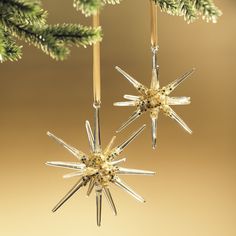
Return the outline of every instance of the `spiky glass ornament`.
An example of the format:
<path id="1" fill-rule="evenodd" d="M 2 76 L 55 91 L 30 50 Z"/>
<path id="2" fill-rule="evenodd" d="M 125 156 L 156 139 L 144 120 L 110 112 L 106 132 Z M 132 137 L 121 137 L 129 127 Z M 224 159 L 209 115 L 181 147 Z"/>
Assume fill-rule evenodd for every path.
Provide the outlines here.
<path id="1" fill-rule="evenodd" d="M 130 101 L 118 102 L 114 103 L 115 106 L 135 106 L 136 108 L 135 112 L 131 115 L 125 123 L 124 122 L 117 132 L 119 132 L 125 128 L 144 113 L 149 111 L 151 120 L 152 128 L 152 147 L 154 148 L 156 147 L 157 127 L 158 116 L 160 111 L 161 111 L 167 116 L 174 120 L 189 133 L 191 134 L 192 132 L 185 122 L 179 117 L 171 107 L 171 105 L 186 105 L 190 104 L 190 97 L 173 97 L 169 96 L 179 85 L 193 73 L 195 69 L 193 69 L 183 75 L 166 86 L 160 88 L 159 83 L 157 69 L 153 69 L 151 85 L 149 88 L 142 84 L 137 81 L 124 71 L 118 67 L 115 68 L 135 87 L 140 94 L 140 96 L 124 95 L 124 98 Z"/>
<path id="2" fill-rule="evenodd" d="M 173 97 L 169 96 L 179 85 L 193 73 L 195 69 L 193 69 L 186 73 L 182 76 L 166 86 L 160 88 L 159 81 L 159 67 L 157 57 L 159 48 L 158 44 L 157 27 L 157 6 L 154 1 L 150 0 L 151 32 L 151 42 L 152 64 L 152 76 L 150 89 L 137 81 L 124 71 L 118 67 L 115 68 L 137 89 L 141 96 L 125 95 L 124 94 L 124 98 L 130 100 L 123 102 L 117 102 L 113 104 L 116 106 L 136 106 L 136 110 L 120 128 L 117 132 L 121 131 L 145 112 L 149 112 L 150 114 L 152 126 L 152 146 L 154 150 L 156 147 L 157 125 L 158 120 L 158 116 L 161 111 L 166 115 L 177 122 L 181 126 L 190 134 L 193 132 L 191 130 L 186 124 L 174 111 L 171 107 L 171 105 L 185 105 L 190 104 L 190 97 Z"/>
<path id="3" fill-rule="evenodd" d="M 95 187 L 96 197 L 97 221 L 97 225 L 100 226 L 101 224 L 102 194 L 104 193 L 115 215 L 118 214 L 110 191 L 110 182 L 121 188 L 140 202 L 145 202 L 145 200 L 122 181 L 119 175 L 154 175 L 156 172 L 141 170 L 124 168 L 119 166 L 119 164 L 125 161 L 125 158 L 116 160 L 116 159 L 127 146 L 142 132 L 146 125 L 144 125 L 130 136 L 126 141 L 112 149 L 115 138 L 114 136 L 107 147 L 103 150 L 101 148 L 100 133 L 99 110 L 96 108 L 94 136 L 91 129 L 90 123 L 86 120 L 86 127 L 90 148 L 90 153 L 86 154 L 66 143 L 62 140 L 49 132 L 48 135 L 61 145 L 77 158 L 77 162 L 67 162 L 55 161 L 47 162 L 46 164 L 51 166 L 64 168 L 74 170 L 74 172 L 64 175 L 64 178 L 79 177 L 79 179 L 75 185 L 71 189 L 52 210 L 54 212 L 60 208 L 66 201 L 82 187 L 84 187 L 88 184 L 87 196 L 89 196 Z"/>

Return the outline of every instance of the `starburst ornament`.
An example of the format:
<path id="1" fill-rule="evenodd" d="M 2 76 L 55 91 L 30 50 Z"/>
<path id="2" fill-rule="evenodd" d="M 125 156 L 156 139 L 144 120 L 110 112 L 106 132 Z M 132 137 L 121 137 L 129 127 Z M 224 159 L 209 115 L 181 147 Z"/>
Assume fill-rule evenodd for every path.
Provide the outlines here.
<path id="1" fill-rule="evenodd" d="M 171 105 L 186 105 L 190 104 L 190 97 L 171 97 L 170 94 L 185 80 L 194 72 L 194 68 L 189 71 L 166 86 L 160 88 L 158 77 L 158 72 L 159 66 L 156 66 L 156 62 L 154 62 L 154 67 L 152 71 L 152 79 L 150 88 L 148 88 L 144 85 L 137 81 L 132 77 L 120 68 L 116 67 L 117 70 L 133 85 L 135 89 L 139 92 L 140 96 L 124 95 L 124 98 L 128 100 L 128 101 L 114 103 L 115 106 L 132 106 L 137 107 L 135 111 L 128 119 L 118 130 L 117 132 L 121 131 L 125 128 L 144 113 L 148 112 L 150 113 L 152 128 L 152 145 L 154 149 L 156 147 L 157 127 L 158 116 L 161 111 L 167 116 L 174 120 L 189 133 L 191 134 L 192 132 L 185 122 L 179 117 L 171 107 Z M 156 47 L 156 51 L 153 52 L 153 58 L 156 58 L 157 49 Z"/>
<path id="2" fill-rule="evenodd" d="M 107 147 L 103 150 L 101 149 L 100 138 L 100 130 L 98 109 L 96 109 L 94 136 L 91 129 L 90 123 L 86 120 L 86 127 L 90 148 L 90 152 L 88 155 L 71 146 L 56 136 L 48 132 L 48 135 L 61 145 L 77 158 L 78 162 L 65 162 L 57 161 L 47 162 L 46 164 L 50 166 L 59 167 L 74 170 L 74 172 L 64 175 L 64 178 L 80 177 L 77 183 L 71 189 L 52 210 L 54 212 L 60 208 L 66 201 L 82 187 L 88 186 L 87 195 L 89 196 L 95 187 L 96 197 L 97 221 L 97 225 L 100 226 L 101 224 L 102 194 L 104 193 L 113 212 L 116 216 L 117 212 L 110 190 L 110 183 L 114 184 L 122 189 L 132 196 L 137 200 L 141 202 L 145 202 L 145 200 L 122 181 L 119 175 L 154 175 L 156 172 L 142 170 L 123 168 L 118 165 L 126 160 L 125 158 L 116 160 L 116 159 L 127 146 L 142 132 L 145 127 L 145 125 L 131 135 L 131 137 L 120 145 L 114 148 L 112 148 L 115 138 L 114 136 Z"/>

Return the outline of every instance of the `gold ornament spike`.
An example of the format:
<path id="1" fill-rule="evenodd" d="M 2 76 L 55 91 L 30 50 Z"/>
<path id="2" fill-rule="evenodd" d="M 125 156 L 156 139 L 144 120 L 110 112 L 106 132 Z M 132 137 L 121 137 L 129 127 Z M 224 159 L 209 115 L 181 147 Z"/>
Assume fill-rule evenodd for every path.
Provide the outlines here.
<path id="1" fill-rule="evenodd" d="M 90 195 L 95 185 L 95 179 L 93 176 L 90 180 L 87 192 L 87 196 L 91 196 Z"/>
<path id="2" fill-rule="evenodd" d="M 97 226 L 99 226 L 100 228 L 101 224 L 101 219 L 102 203 L 102 188 L 100 187 L 96 187 L 96 201 L 97 217 Z"/>
<path id="3" fill-rule="evenodd" d="M 112 105 L 117 106 L 136 106 L 137 104 L 137 102 L 135 101 L 125 101 L 121 102 L 116 102 Z"/>
<path id="4" fill-rule="evenodd" d="M 124 158 L 114 161 L 110 162 L 111 165 L 117 165 L 121 163 L 126 161 L 126 158 Z"/>
<path id="5" fill-rule="evenodd" d="M 81 176 L 85 173 L 84 172 L 83 170 L 79 171 L 78 171 L 70 173 L 63 175 L 63 178 L 66 179 L 76 177 Z"/>
<path id="6" fill-rule="evenodd" d="M 86 126 L 85 124 L 86 128 L 87 134 L 90 147 L 91 151 L 95 152 L 94 151 L 94 139 L 91 127 L 89 121 L 86 121 Z"/>
<path id="7" fill-rule="evenodd" d="M 191 98 L 189 97 L 168 97 L 167 100 L 168 105 L 189 105 L 191 102 Z"/>
<path id="8" fill-rule="evenodd" d="M 131 138 L 129 138 L 124 142 L 116 148 L 116 151 L 119 153 L 121 153 L 134 139 L 145 129 L 146 125 L 144 124 L 143 126 L 133 133 L 130 137 Z"/>
<path id="9" fill-rule="evenodd" d="M 142 170 L 136 169 L 131 169 L 127 168 L 119 167 L 117 173 L 117 174 L 126 175 L 142 175 L 151 176 L 155 175 L 155 172 L 151 171 Z"/>
<path id="10" fill-rule="evenodd" d="M 117 216 L 117 210 L 115 205 L 110 191 L 108 187 L 104 187 L 103 189 L 107 200 L 115 216 L 116 214 Z"/>
<path id="11" fill-rule="evenodd" d="M 122 131 L 123 130 L 138 118 L 143 114 L 143 111 L 141 109 L 137 109 L 128 119 L 125 123 L 122 124 L 120 128 L 116 131 L 118 133 Z"/>
<path id="12" fill-rule="evenodd" d="M 143 203 L 146 201 L 138 194 L 134 191 L 122 181 L 121 180 L 120 178 L 115 178 L 113 181 L 114 184 L 119 187 L 123 190 L 129 194 L 137 200 Z"/>
<path id="13" fill-rule="evenodd" d="M 101 101 L 101 81 L 100 62 L 100 42 L 96 42 L 93 46 L 93 81 L 94 99 L 94 106 L 96 107 L 100 107 Z M 95 28 L 100 27 L 100 21 L 99 12 L 97 12 L 97 13 L 93 15 L 93 27 Z"/>
<path id="14" fill-rule="evenodd" d="M 52 211 L 54 212 L 58 210 L 70 197 L 78 191 L 81 187 L 86 185 L 88 181 L 88 179 L 82 178 L 72 187 L 72 188 L 61 200 L 53 209 Z"/>
<path id="15" fill-rule="evenodd" d="M 116 136 L 113 136 L 111 140 L 107 146 L 104 151 L 104 154 L 108 154 L 106 153 L 110 152 L 111 149 L 113 145 L 116 138 Z"/>
<path id="16" fill-rule="evenodd" d="M 175 113 L 173 109 L 170 108 L 172 107 L 168 107 L 168 110 L 167 115 L 178 123 L 184 130 L 190 134 L 192 134 L 192 131 L 184 121 Z"/>
<path id="17" fill-rule="evenodd" d="M 143 94 L 144 92 L 144 95 L 147 90 L 147 88 L 132 77 L 127 73 L 120 68 L 121 67 L 116 66 L 115 69 L 119 72 L 134 86 L 139 92 Z"/>
<path id="18" fill-rule="evenodd" d="M 138 100 L 140 97 L 139 96 L 129 95 L 124 95 L 123 97 L 126 99 L 134 101 Z"/>
<path id="19" fill-rule="evenodd" d="M 75 162 L 66 162 L 56 161 L 52 161 L 50 162 L 46 162 L 46 165 L 51 166 L 62 168 L 72 169 L 79 170 L 83 170 L 86 166 L 83 164 L 79 164 Z"/>
<path id="20" fill-rule="evenodd" d="M 158 118 L 154 117 L 151 117 L 151 121 L 152 125 L 151 124 L 152 128 L 152 148 L 154 149 L 156 148 L 157 140 L 157 126 Z"/>
<path id="21" fill-rule="evenodd" d="M 157 129 L 158 119 L 159 111 L 160 111 L 159 109 L 155 109 L 154 111 L 150 113 L 151 121 L 152 142 L 152 148 L 154 149 L 156 148 L 157 140 Z"/>
<path id="22" fill-rule="evenodd" d="M 100 129 L 100 107 L 95 107 L 95 122 L 94 137 L 94 150 L 97 154 L 98 153 L 101 151 L 101 144 Z"/>
<path id="23" fill-rule="evenodd" d="M 172 82 L 165 87 L 165 94 L 168 95 L 176 89 L 179 85 L 193 74 L 195 70 L 195 68 L 192 68 L 192 69 L 184 74 L 183 75 Z"/>
<path id="24" fill-rule="evenodd" d="M 51 138 L 55 140 L 58 144 L 62 146 L 72 154 L 77 157 L 81 162 L 82 159 L 86 159 L 86 158 L 85 154 L 73 147 L 66 143 L 61 139 L 57 137 L 53 134 L 49 132 L 47 132 L 47 135 Z"/>

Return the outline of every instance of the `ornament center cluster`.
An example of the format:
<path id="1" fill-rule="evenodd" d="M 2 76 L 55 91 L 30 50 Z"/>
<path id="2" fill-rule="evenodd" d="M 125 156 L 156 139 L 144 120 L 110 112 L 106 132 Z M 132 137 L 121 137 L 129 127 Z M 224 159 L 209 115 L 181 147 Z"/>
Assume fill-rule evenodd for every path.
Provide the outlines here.
<path id="1" fill-rule="evenodd" d="M 87 164 L 87 169 L 90 175 L 94 175 L 97 181 L 96 182 L 102 185 L 108 185 L 108 184 L 115 176 L 116 170 L 117 172 L 118 168 L 107 161 L 107 157 L 104 153 L 100 152 L 98 153 L 91 153 L 91 155 Z"/>

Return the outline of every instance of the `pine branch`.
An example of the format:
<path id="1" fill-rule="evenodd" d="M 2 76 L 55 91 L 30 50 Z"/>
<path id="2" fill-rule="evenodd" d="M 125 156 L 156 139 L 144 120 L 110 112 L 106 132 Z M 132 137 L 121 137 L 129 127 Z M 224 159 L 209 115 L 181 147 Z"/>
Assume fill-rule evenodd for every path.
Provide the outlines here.
<path id="1" fill-rule="evenodd" d="M 87 27 L 75 24 L 64 24 L 60 25 L 55 25 L 49 26 L 43 30 L 42 36 L 49 36 L 51 35 L 59 41 L 60 41 L 68 45 L 70 45 L 74 44 L 77 46 L 81 45 L 85 47 L 88 45 L 92 45 L 94 43 L 98 41 L 101 41 L 101 28 L 99 27 L 97 28 Z"/>
<path id="2" fill-rule="evenodd" d="M 0 0 L 0 14 L 2 18 L 10 18 L 12 21 L 27 25 L 28 24 L 41 26 L 45 24 L 46 20 L 47 12 L 42 9 L 41 6 L 40 2 L 36 0 Z"/>
<path id="3" fill-rule="evenodd" d="M 195 8 L 201 13 L 203 20 L 204 18 L 207 22 L 212 21 L 214 23 L 216 23 L 218 19 L 222 14 L 222 13 L 215 5 L 212 0 L 195 0 Z"/>
<path id="4" fill-rule="evenodd" d="M 178 7 L 178 3 L 177 5 L 176 0 L 152 0 L 156 3 L 154 4 L 158 4 L 161 10 L 161 11 L 166 12 L 169 14 L 174 15 L 176 15 Z"/>
<path id="5" fill-rule="evenodd" d="M 52 57 L 53 59 L 62 60 L 66 58 L 70 52 L 69 47 L 73 44 L 77 46 L 86 46 L 101 40 L 101 29 L 99 28 L 95 29 L 88 27 L 73 24 L 53 25 L 46 25 L 46 12 L 42 10 L 40 3 L 35 0 L 31 1 L 27 0 L 0 0 L 0 27 L 1 31 L 0 38 L 0 58 L 2 61 L 19 59 L 21 54 L 21 47 L 17 46 L 14 41 L 13 37 L 24 41 L 39 48 L 44 52 Z"/>
<path id="6" fill-rule="evenodd" d="M 74 0 L 73 5 L 76 9 L 77 11 L 80 10 L 85 16 L 89 16 L 94 14 L 99 10 L 102 8 L 103 4 L 102 0 Z"/>
<path id="7" fill-rule="evenodd" d="M 192 1 L 186 0 L 179 0 L 179 3 L 177 11 L 177 15 L 184 16 L 184 18 L 188 23 L 192 22 L 198 18 L 198 14 L 199 14 L 196 9 L 195 6 Z"/>
<path id="8" fill-rule="evenodd" d="M 81 45 L 83 46 L 90 45 L 96 41 L 101 40 L 100 33 L 100 28 L 96 29 L 89 27 L 85 27 L 78 25 L 69 24 L 57 25 L 52 26 L 48 25 L 38 28 L 31 26 L 19 25 L 15 24 L 9 20 L 4 20 L 4 24 L 9 32 L 14 36 L 21 40 L 22 40 L 39 48 L 44 52 L 49 55 L 54 59 L 58 60 L 62 60 L 66 58 L 70 52 L 68 46 L 74 44 L 77 46 Z"/>
<path id="9" fill-rule="evenodd" d="M 200 16 L 205 20 L 208 22 L 212 21 L 210 22 L 216 23 L 218 19 L 222 14 L 222 13 L 215 5 L 212 0 L 153 0 L 155 3 L 159 5 L 161 10 L 168 13 L 168 14 L 175 15 L 183 16 L 185 20 L 189 23 L 194 21 L 200 17 Z"/>
<path id="10" fill-rule="evenodd" d="M 15 61 L 21 58 L 21 54 L 22 54 L 21 50 L 21 46 L 16 45 L 16 44 L 10 35 L 1 28 L 0 29 L 0 62 L 3 62 L 8 60 L 13 61 Z"/>
<path id="11" fill-rule="evenodd" d="M 102 9 L 102 7 L 106 4 L 118 4 L 122 1 L 120 0 L 74 0 L 73 5 L 76 9 L 76 10 L 80 10 L 85 16 L 90 16 L 96 13 L 97 11 Z"/>

